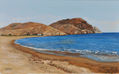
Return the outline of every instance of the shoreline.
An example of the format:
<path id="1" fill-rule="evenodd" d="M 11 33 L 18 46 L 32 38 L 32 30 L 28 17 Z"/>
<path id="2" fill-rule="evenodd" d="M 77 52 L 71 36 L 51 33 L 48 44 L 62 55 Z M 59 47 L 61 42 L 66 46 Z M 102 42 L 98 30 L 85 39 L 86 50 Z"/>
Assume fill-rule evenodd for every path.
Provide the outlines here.
<path id="1" fill-rule="evenodd" d="M 36 37 L 34 36 L 0 36 L 0 51 L 1 49 L 0 54 L 0 73 L 5 74 L 17 74 L 15 73 L 20 74 L 36 74 L 43 73 L 41 74 L 48 73 L 60 74 L 75 73 L 92 73 L 92 71 L 87 68 L 73 65 L 69 63 L 68 64 L 68 59 L 64 59 L 60 55 L 58 60 L 58 56 L 45 54 L 39 53 L 35 51 L 31 50 L 27 48 L 22 47 L 17 45 L 14 45 L 14 40 L 15 40 L 28 37 Z"/>
<path id="2" fill-rule="evenodd" d="M 111 62 L 119 62 L 118 58 L 119 58 L 119 55 L 110 55 L 110 54 L 108 55 L 108 54 L 98 54 L 96 55 L 96 54 L 92 54 L 92 55 L 86 55 L 81 53 L 73 53 L 73 52 L 69 52 L 69 51 L 55 51 L 55 50 L 42 49 L 42 48 L 34 48 L 34 47 L 28 47 L 28 46 L 25 46 L 18 43 L 17 43 L 14 41 L 14 43 L 19 45 L 23 47 L 26 47 L 26 48 L 32 49 L 32 50 L 40 53 L 43 53 L 43 54 L 51 54 L 51 55 L 57 55 L 57 56 L 82 57 L 82 58 L 87 58 L 95 61 L 98 61 L 98 62 L 109 62 L 110 64 Z M 103 60 L 105 58 L 105 60 Z M 111 59 L 110 61 L 109 59 Z M 111 58 L 110 58 L 111 57 Z M 109 58 L 109 59 L 108 58 Z M 115 59 L 114 59 L 115 58 Z M 108 61 L 107 61 L 108 60 Z"/>
<path id="3" fill-rule="evenodd" d="M 100 73 L 119 73 L 119 65 L 118 67 L 119 63 L 119 62 L 101 62 L 86 58 L 81 57 L 77 57 L 63 56 L 54 55 L 50 54 L 42 53 L 36 51 L 30 48 L 24 47 L 18 44 L 15 44 L 14 40 L 15 41 L 14 39 L 11 43 L 15 48 L 20 50 L 26 53 L 32 54 L 32 55 L 41 59 L 48 60 L 56 60 L 70 62 L 68 63 L 76 66 L 84 67 L 89 69 L 93 72 Z M 59 52 L 55 51 L 55 53 L 61 53 L 63 52 Z"/>

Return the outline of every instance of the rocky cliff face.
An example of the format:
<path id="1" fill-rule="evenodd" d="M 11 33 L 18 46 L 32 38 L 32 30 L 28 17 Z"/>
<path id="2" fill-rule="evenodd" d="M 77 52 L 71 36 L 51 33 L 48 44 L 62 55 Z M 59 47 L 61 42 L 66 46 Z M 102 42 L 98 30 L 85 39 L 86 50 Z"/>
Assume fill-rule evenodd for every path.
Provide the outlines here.
<path id="1" fill-rule="evenodd" d="M 92 25 L 88 24 L 84 19 L 80 18 L 75 18 L 71 19 L 67 19 L 61 20 L 57 22 L 51 24 L 50 26 L 51 26 L 66 33 L 69 34 L 82 34 L 95 33 L 95 31 Z"/>
<path id="2" fill-rule="evenodd" d="M 1 29 L 0 30 L 0 34 L 3 35 L 42 35 L 46 36 L 53 35 L 66 35 L 66 33 L 65 33 L 50 26 L 47 26 L 43 24 L 31 22 L 26 22 L 28 23 L 15 23 L 8 25 L 8 26 Z"/>

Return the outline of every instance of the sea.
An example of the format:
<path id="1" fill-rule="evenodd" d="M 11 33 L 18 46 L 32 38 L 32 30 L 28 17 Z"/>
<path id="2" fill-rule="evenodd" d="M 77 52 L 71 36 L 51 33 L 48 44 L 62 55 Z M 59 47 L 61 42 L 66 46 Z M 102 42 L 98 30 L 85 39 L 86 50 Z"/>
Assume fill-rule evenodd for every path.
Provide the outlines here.
<path id="1" fill-rule="evenodd" d="M 16 44 L 19 44 L 23 46 L 31 48 L 39 52 L 43 51 L 44 50 L 54 51 L 58 51 L 74 53 L 74 54 L 76 53 L 80 53 L 80 55 L 79 56 L 75 55 L 77 56 L 71 56 L 74 57 L 80 57 L 89 58 L 93 60 L 104 62 L 118 62 L 119 60 L 119 33 L 97 33 L 95 34 L 87 34 L 73 35 L 57 36 L 52 36 L 40 37 L 36 37 L 20 39 L 15 41 Z M 47 54 L 51 54 L 50 52 Z M 67 56 L 69 55 L 65 55 L 63 56 Z M 45 53 L 44 51 L 43 53 Z M 57 53 L 56 55 L 58 55 Z"/>

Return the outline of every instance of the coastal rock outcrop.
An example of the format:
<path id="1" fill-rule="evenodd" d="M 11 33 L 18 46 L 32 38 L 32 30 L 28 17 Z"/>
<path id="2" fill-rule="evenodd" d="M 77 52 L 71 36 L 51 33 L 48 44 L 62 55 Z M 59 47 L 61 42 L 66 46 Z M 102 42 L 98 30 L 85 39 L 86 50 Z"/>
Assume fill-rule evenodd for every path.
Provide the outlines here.
<path id="1" fill-rule="evenodd" d="M 101 30 L 98 29 L 100 28 L 94 27 L 93 26 L 95 33 L 102 33 Z"/>
<path id="2" fill-rule="evenodd" d="M 14 23 L 7 26 L 1 29 L 0 30 L 0 34 L 3 35 L 41 35 L 45 36 L 54 35 L 66 35 L 66 33 L 65 33 L 50 26 L 45 25 L 40 23 L 28 22 L 26 23 Z"/>
<path id="3" fill-rule="evenodd" d="M 87 23 L 88 22 L 81 18 L 74 18 L 72 19 L 67 19 L 61 20 L 57 22 L 50 24 L 50 26 L 51 26 L 66 33 L 69 34 L 85 34 L 92 33 L 96 33 L 97 30 L 94 30 L 93 26 Z"/>

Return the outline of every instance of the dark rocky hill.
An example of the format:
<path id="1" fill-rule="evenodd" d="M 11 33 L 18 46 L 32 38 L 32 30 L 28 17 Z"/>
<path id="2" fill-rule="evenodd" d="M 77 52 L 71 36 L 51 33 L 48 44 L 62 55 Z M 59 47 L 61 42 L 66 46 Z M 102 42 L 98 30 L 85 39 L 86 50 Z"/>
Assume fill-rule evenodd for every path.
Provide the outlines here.
<path id="1" fill-rule="evenodd" d="M 96 30 L 94 30 L 94 27 L 91 25 L 87 23 L 88 22 L 81 18 L 75 18 L 71 19 L 67 19 L 61 20 L 51 24 L 49 25 L 55 28 L 68 34 L 85 34 L 92 33 L 96 33 Z M 95 29 L 96 29 L 97 28 L 95 28 Z"/>

